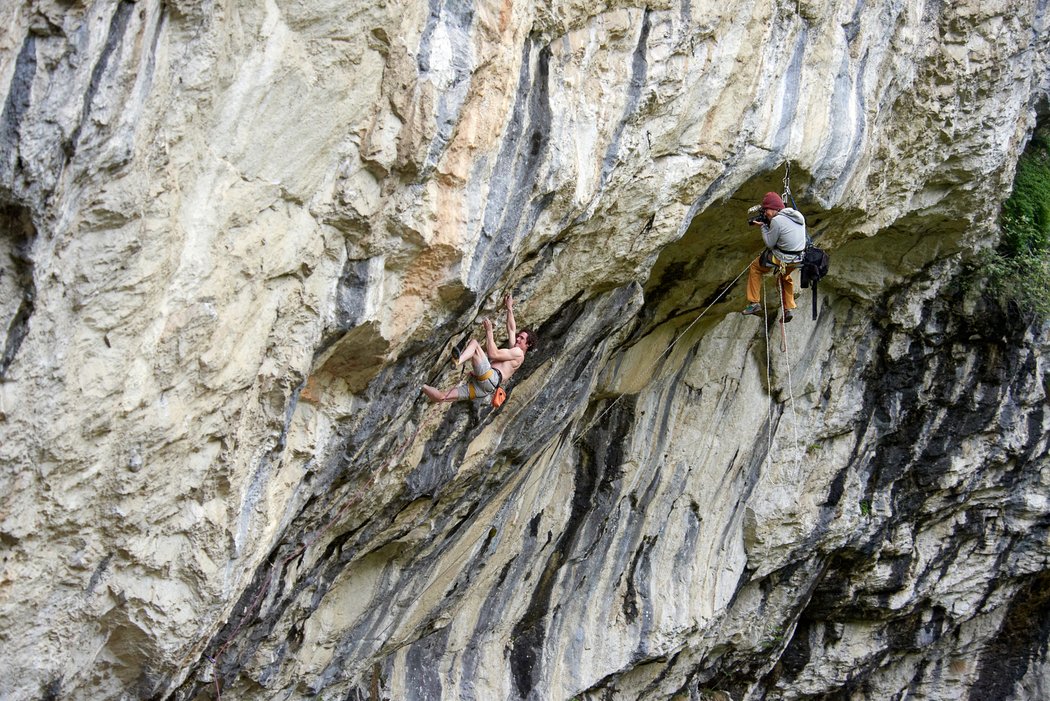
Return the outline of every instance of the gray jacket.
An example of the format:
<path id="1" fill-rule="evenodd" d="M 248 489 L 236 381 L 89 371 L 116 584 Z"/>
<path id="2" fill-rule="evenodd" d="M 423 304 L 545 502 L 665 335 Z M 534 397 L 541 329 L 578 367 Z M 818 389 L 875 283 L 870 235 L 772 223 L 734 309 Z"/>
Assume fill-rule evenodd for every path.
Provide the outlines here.
<path id="1" fill-rule="evenodd" d="M 765 245 L 772 250 L 775 256 L 784 263 L 793 263 L 801 261 L 807 244 L 807 236 L 804 216 L 797 210 L 790 208 L 784 208 L 767 224 L 762 226 L 762 234 Z"/>

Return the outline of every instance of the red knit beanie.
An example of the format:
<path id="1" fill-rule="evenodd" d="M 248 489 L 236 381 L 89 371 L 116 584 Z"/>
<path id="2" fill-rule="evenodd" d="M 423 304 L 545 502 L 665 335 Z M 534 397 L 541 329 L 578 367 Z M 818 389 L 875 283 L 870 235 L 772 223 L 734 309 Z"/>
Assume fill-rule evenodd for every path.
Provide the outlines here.
<path id="1" fill-rule="evenodd" d="M 764 209 L 771 209 L 779 211 L 785 208 L 782 198 L 774 192 L 767 192 L 761 203 L 761 207 Z"/>

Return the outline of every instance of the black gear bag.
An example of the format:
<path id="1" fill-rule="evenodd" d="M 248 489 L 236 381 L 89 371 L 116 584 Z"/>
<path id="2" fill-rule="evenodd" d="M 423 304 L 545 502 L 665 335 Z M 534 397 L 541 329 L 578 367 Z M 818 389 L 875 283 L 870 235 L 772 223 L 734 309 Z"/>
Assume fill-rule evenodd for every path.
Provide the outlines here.
<path id="1" fill-rule="evenodd" d="M 805 250 L 800 268 L 801 287 L 806 288 L 812 287 L 812 319 L 817 320 L 817 284 L 829 271 L 829 255 L 823 250 L 811 244 Z"/>

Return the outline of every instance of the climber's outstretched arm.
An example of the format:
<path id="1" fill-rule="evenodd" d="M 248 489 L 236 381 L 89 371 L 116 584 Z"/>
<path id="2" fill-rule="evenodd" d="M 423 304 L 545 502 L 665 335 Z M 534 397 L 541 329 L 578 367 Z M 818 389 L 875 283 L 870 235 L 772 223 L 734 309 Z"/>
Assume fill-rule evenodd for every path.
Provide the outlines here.
<path id="1" fill-rule="evenodd" d="M 509 345 L 513 346 L 516 340 L 517 333 L 516 324 L 513 312 L 513 301 L 512 297 L 509 293 L 505 298 L 506 316 L 506 328 L 509 341 Z"/>

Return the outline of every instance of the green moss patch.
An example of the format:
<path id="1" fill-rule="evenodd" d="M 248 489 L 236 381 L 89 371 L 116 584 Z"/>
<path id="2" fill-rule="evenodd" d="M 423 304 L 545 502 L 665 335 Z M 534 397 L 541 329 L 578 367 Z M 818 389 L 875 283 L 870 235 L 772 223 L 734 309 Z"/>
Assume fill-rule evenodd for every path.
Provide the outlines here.
<path id="1" fill-rule="evenodd" d="M 997 249 L 989 254 L 982 264 L 989 276 L 992 291 L 1004 301 L 1016 303 L 1021 309 L 1044 318 L 1050 318 L 1050 124 L 1041 124 L 1036 130 L 1028 146 L 1019 161 L 1011 194 L 1002 207 L 1000 218 L 1001 241 Z"/>

